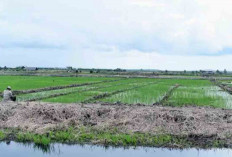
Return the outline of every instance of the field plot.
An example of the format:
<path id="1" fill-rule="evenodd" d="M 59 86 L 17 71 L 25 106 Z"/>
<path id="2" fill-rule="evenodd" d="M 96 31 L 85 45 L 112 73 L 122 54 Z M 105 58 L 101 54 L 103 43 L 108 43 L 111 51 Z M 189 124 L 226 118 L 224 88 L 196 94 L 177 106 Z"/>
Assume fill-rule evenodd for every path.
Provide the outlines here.
<path id="1" fill-rule="evenodd" d="M 205 80 L 194 80 L 188 81 L 184 80 L 186 81 L 181 81 L 179 82 L 181 85 L 178 89 L 174 91 L 167 102 L 167 105 L 176 106 L 196 105 L 199 106 L 211 106 L 215 107 L 232 108 L 232 96 L 224 91 L 223 91 L 218 87 L 209 81 Z"/>
<path id="2" fill-rule="evenodd" d="M 134 89 L 126 92 L 120 93 L 104 99 L 101 99 L 101 101 L 106 102 L 112 102 L 110 103 L 119 102 L 131 104 L 135 104 L 140 103 L 150 105 L 156 102 L 159 102 L 169 89 L 172 85 L 172 84 L 166 81 L 160 81 L 156 83 L 158 84 L 152 84 L 148 86 L 142 87 L 138 89 Z"/>
<path id="3" fill-rule="evenodd" d="M 0 81 L 2 81 L 0 86 L 2 90 L 8 85 L 12 86 L 15 90 L 31 90 L 49 87 L 56 87 L 63 86 L 59 89 L 47 89 L 43 91 L 39 91 L 17 94 L 17 101 L 38 101 L 60 103 L 92 103 L 96 102 L 111 103 L 138 104 L 155 105 L 182 106 L 192 105 L 201 106 L 209 106 L 227 108 L 232 108 L 232 96 L 212 82 L 208 80 L 173 79 L 162 79 L 140 78 L 113 78 L 91 77 L 46 77 L 26 76 L 1 76 Z M 73 84 L 82 85 L 72 87 Z"/>
<path id="4" fill-rule="evenodd" d="M 103 94 L 107 94 L 121 90 L 123 91 L 132 88 L 134 88 L 157 82 L 157 80 L 143 79 L 125 79 L 127 80 L 123 80 L 112 82 L 110 82 L 99 84 L 89 86 L 90 90 L 83 91 L 72 93 L 73 94 L 58 97 L 46 99 L 43 101 L 52 102 L 72 103 L 74 102 L 94 102 L 94 97 L 96 97 Z"/>
<path id="5" fill-rule="evenodd" d="M 10 85 L 15 90 L 24 90 L 41 88 L 57 86 L 75 84 L 79 84 L 93 82 L 98 82 L 106 80 L 111 80 L 120 79 L 118 78 L 113 78 L 95 77 L 54 77 L 26 76 L 0 76 L 0 90 L 3 91 L 6 87 Z"/>

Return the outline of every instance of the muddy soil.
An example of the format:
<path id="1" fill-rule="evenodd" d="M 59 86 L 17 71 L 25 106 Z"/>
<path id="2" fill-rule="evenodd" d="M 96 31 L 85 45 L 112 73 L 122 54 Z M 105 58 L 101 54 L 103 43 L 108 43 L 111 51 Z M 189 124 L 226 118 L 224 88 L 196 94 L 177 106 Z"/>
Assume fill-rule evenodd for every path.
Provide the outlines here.
<path id="1" fill-rule="evenodd" d="M 29 102 L 27 103 L 0 103 L 0 128 L 19 128 L 26 131 L 31 131 L 37 133 L 43 133 L 50 129 L 53 129 L 57 127 L 67 127 L 72 124 L 76 126 L 87 125 L 98 128 L 118 128 L 123 132 L 135 132 L 155 134 L 164 133 L 175 135 L 186 135 L 190 137 L 211 137 L 223 139 L 227 139 L 232 133 L 232 110 L 197 107 L 173 107 L 151 106 L 137 105 L 133 106 L 119 105 L 112 105 L 90 104 L 83 105 L 75 104 L 51 104 L 35 102 Z"/>

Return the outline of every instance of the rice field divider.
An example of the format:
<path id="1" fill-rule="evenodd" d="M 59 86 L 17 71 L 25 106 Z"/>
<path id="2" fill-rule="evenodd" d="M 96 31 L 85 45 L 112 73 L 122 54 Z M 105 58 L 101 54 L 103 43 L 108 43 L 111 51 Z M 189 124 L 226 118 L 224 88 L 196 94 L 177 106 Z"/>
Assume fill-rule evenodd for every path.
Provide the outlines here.
<path id="1" fill-rule="evenodd" d="M 81 103 L 85 104 L 83 103 L 89 103 L 93 101 L 97 101 L 96 100 L 112 96 L 113 95 L 121 93 L 135 89 L 147 86 L 151 84 L 155 84 L 159 82 L 151 82 L 149 83 L 148 83 L 144 85 L 144 84 L 132 87 L 133 88 L 129 88 L 113 91 L 114 92 L 105 93 L 97 95 L 94 96 L 81 102 Z"/>
<path id="2" fill-rule="evenodd" d="M 162 105 L 166 103 L 164 102 L 167 102 L 169 98 L 172 94 L 174 91 L 175 90 L 181 85 L 178 84 L 176 84 L 172 86 L 164 95 L 161 99 L 160 101 L 154 103 L 153 105 L 160 105 L 161 104 Z"/>
<path id="3" fill-rule="evenodd" d="M 68 88 L 78 87 L 85 86 L 93 85 L 98 84 L 104 83 L 113 82 L 124 80 L 125 79 L 117 79 L 115 80 L 108 80 L 97 82 L 86 83 L 80 84 L 73 84 L 69 85 L 61 86 L 48 87 L 35 89 L 27 90 L 23 90 L 13 91 L 14 96 L 15 95 L 22 94 L 27 94 L 40 92 L 47 91 L 56 90 Z M 1 97 L 4 95 L 0 94 Z"/>
<path id="4" fill-rule="evenodd" d="M 54 94 L 42 96 L 43 97 L 38 97 L 25 100 L 22 101 L 26 101 L 30 102 L 33 101 L 37 101 L 45 99 L 52 98 L 56 97 L 63 96 L 75 93 L 79 92 L 77 93 L 80 93 L 89 91 L 98 90 L 96 89 L 101 89 L 115 86 L 124 84 L 126 83 L 119 83 L 115 85 L 110 85 L 98 87 L 87 89 L 85 89 L 77 91 L 72 91 L 61 93 Z"/>
<path id="5" fill-rule="evenodd" d="M 231 96 L 232 94 L 232 88 L 228 86 L 225 84 L 223 84 L 219 82 L 216 80 L 211 80 L 212 83 L 219 87 L 224 91 L 230 94 Z"/>

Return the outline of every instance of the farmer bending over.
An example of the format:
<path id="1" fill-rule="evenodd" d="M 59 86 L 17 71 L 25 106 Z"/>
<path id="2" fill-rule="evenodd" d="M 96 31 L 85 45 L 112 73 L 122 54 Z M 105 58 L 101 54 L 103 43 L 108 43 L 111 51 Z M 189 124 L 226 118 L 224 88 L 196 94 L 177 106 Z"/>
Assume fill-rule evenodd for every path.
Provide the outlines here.
<path id="1" fill-rule="evenodd" d="M 12 94 L 11 88 L 9 85 L 5 91 L 4 89 L 3 96 L 3 101 L 7 102 L 12 101 L 16 101 L 16 97 Z"/>

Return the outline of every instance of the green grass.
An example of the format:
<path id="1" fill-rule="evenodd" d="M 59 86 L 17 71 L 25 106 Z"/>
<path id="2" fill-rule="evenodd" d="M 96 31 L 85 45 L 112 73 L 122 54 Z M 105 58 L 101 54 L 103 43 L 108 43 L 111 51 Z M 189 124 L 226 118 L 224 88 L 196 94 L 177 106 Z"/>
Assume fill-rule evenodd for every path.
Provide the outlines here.
<path id="1" fill-rule="evenodd" d="M 105 97 L 97 100 L 96 101 L 113 103 L 118 102 L 129 104 L 136 104 L 138 103 L 150 105 L 160 101 L 170 88 L 179 83 L 179 88 L 175 89 L 168 99 L 164 105 L 179 106 L 190 105 L 205 106 L 209 106 L 227 108 L 232 108 L 232 96 L 224 91 L 222 91 L 216 86 L 208 80 L 199 80 L 177 79 L 161 79 L 139 78 L 133 78 L 118 80 L 120 79 L 118 78 L 86 77 L 57 77 L 23 76 L 0 76 L 0 89 L 2 90 L 8 85 L 12 86 L 13 90 L 32 89 L 54 86 L 88 83 L 93 82 L 100 82 L 106 80 L 117 80 L 119 81 L 109 82 L 104 82 L 97 84 L 88 85 L 80 87 L 69 88 L 56 90 L 46 91 L 28 94 L 17 95 L 17 101 L 26 101 L 35 98 L 39 98 L 45 102 L 72 103 L 77 103 L 84 102 L 90 100 L 90 102 L 95 102 L 94 97 L 104 94 L 109 94 Z M 49 98 L 45 98 L 55 94 L 67 94 L 67 95 Z M 139 88 L 131 89 L 134 87 L 138 87 Z M 118 93 L 115 91 L 122 91 Z M 225 80 L 220 82 L 226 82 Z"/>
<path id="2" fill-rule="evenodd" d="M 0 141 L 5 139 L 6 137 L 5 133 L 2 131 L 0 131 Z"/>
<path id="3" fill-rule="evenodd" d="M 94 89 L 106 87 L 115 85 L 120 84 L 125 82 L 125 84 L 127 80 L 123 79 L 122 80 L 110 82 L 102 82 L 97 84 L 82 86 L 78 87 L 68 88 L 56 90 L 46 91 L 34 93 L 26 94 L 19 95 L 17 99 L 19 101 L 26 101 L 35 98 L 41 98 L 46 97 L 50 95 L 65 93 L 73 93 L 66 96 L 60 96 L 60 98 L 45 98 L 44 101 L 55 102 L 56 102 L 57 99 L 58 101 L 59 102 L 75 102 L 71 100 L 68 100 L 69 98 L 73 98 L 75 96 L 79 98 L 83 97 L 81 96 L 83 95 L 78 92 L 82 92 L 84 96 L 85 93 L 82 91 L 88 90 L 92 91 Z M 61 100 L 64 99 L 64 101 L 59 101 L 60 100 Z M 65 99 L 67 98 L 67 101 Z"/>
<path id="4" fill-rule="evenodd" d="M 75 128 L 70 127 L 69 129 L 63 130 L 59 130 L 49 131 L 48 133 L 44 134 L 37 134 L 29 132 L 15 131 L 13 131 L 15 135 L 15 140 L 18 142 L 32 142 L 38 145 L 48 146 L 49 144 L 53 142 L 68 143 L 94 143 L 106 145 L 123 146 L 157 146 L 170 145 L 174 142 L 180 141 L 181 140 L 171 135 L 165 134 L 154 135 L 150 134 L 138 133 L 122 133 L 117 130 L 118 129 L 105 131 L 103 130 L 97 130 L 90 127 L 83 127 L 85 126 L 78 128 L 73 129 Z M 9 135 L 13 133 L 9 132 L 9 130 L 6 134 Z M 182 141 L 182 144 L 189 144 Z M 5 139 L 8 136 L 4 136 Z M 5 131 L 0 131 L 3 132 Z"/>
<path id="5" fill-rule="evenodd" d="M 141 146 L 164 147 L 177 147 L 181 148 L 198 147 L 208 148 L 217 147 L 225 147 L 225 141 L 221 140 L 209 139 L 206 141 L 201 141 L 203 140 L 198 141 L 188 140 L 188 136 L 182 135 L 177 136 L 169 134 L 162 133 L 158 134 L 142 133 L 128 133 L 122 132 L 115 128 L 107 129 L 108 130 L 97 129 L 92 127 L 86 126 L 80 126 L 82 127 L 75 128 L 71 127 L 67 129 L 49 131 L 43 134 L 38 134 L 31 132 L 23 132 L 19 130 L 1 130 L 5 137 L 0 140 L 7 140 L 10 136 L 12 140 L 19 142 L 24 142 L 22 143 L 32 142 L 39 146 L 41 146 L 45 148 L 50 146 L 51 143 L 59 142 L 60 143 L 65 143 L 76 144 L 74 143 L 85 144 L 87 143 L 92 144 L 98 144 L 107 146 L 111 145 L 112 146 Z"/>
<path id="6" fill-rule="evenodd" d="M 211 82 L 207 81 L 203 81 L 194 80 L 194 81 L 186 83 L 182 83 L 180 87 L 173 92 L 167 103 L 168 105 L 175 106 L 198 105 L 196 106 L 208 106 L 226 108 L 231 108 L 232 106 L 229 102 L 232 100 L 232 96 L 223 91 L 220 90 L 220 88 L 212 84 Z"/>
<path id="7" fill-rule="evenodd" d="M 95 95 L 99 94 L 99 92 L 95 91 L 88 91 L 90 92 L 76 93 L 63 96 L 56 97 L 52 98 L 45 99 L 42 101 L 47 102 L 51 102 L 58 103 L 56 102 L 65 103 L 79 103 Z"/>
<path id="8" fill-rule="evenodd" d="M 51 77 L 33 76 L 0 76 L 0 91 L 3 91 L 6 87 L 10 85 L 13 89 L 14 90 L 23 90 L 41 88 L 48 87 L 65 85 L 76 84 L 86 83 L 93 82 L 97 82 L 105 80 L 111 80 L 120 79 L 118 78 L 112 78 L 94 77 Z"/>
<path id="9" fill-rule="evenodd" d="M 156 84 L 152 84 L 148 86 L 143 87 L 129 91 L 117 94 L 110 97 L 104 99 L 100 99 L 100 101 L 105 102 L 112 102 L 110 103 L 118 102 L 130 104 L 134 104 L 139 103 L 150 105 L 154 103 L 159 101 L 169 88 L 170 86 L 170 84 L 166 82 L 157 81 L 157 83 Z"/>
<path id="10" fill-rule="evenodd" d="M 51 142 L 51 141 L 50 137 L 46 137 L 45 135 L 34 134 L 29 132 L 24 133 L 20 132 L 16 135 L 16 140 L 19 142 L 34 142 L 36 144 L 41 145 L 45 145 L 45 146 L 50 144 Z"/>
<path id="11" fill-rule="evenodd" d="M 151 82 L 155 82 L 158 80 L 142 79 L 125 79 L 127 80 L 122 80 L 114 82 L 111 82 L 100 84 L 88 86 L 88 87 L 95 88 L 97 88 L 96 89 L 84 92 L 78 93 L 80 92 L 75 92 L 75 93 L 63 96 L 56 97 L 47 99 L 45 99 L 42 101 L 49 102 L 56 102 L 67 103 L 71 103 L 75 102 L 78 103 L 86 100 L 94 96 L 96 96 L 100 94 L 113 92 L 114 91 L 121 90 L 125 89 L 130 88 L 141 85 L 144 85 Z"/>
<path id="12" fill-rule="evenodd" d="M 64 93 L 77 92 L 84 90 L 90 90 L 95 88 L 91 86 L 82 86 L 80 87 L 68 88 L 56 90 L 46 91 L 34 93 L 26 94 L 19 95 L 17 98 L 17 101 L 25 101 L 36 98 L 43 98 L 51 95 Z"/>

